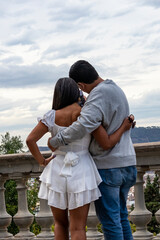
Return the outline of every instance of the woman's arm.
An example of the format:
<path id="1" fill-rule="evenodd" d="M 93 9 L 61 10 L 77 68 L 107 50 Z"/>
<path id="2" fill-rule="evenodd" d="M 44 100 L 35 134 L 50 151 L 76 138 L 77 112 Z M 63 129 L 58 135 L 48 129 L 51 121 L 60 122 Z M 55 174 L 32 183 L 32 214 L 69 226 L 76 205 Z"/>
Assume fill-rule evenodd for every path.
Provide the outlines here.
<path id="1" fill-rule="evenodd" d="M 119 142 L 121 137 L 124 132 L 130 129 L 133 123 L 127 117 L 123 122 L 119 129 L 116 130 L 113 134 L 109 135 L 107 133 L 105 129 L 104 129 L 101 124 L 96 130 L 92 132 L 92 134 L 101 147 L 105 150 L 107 150 L 113 147 Z M 134 118 L 133 119 L 134 121 Z"/>
<path id="2" fill-rule="evenodd" d="M 45 159 L 39 150 L 39 149 L 37 145 L 37 141 L 43 137 L 43 135 L 45 135 L 48 131 L 48 127 L 41 122 L 39 122 L 36 126 L 31 132 L 28 136 L 26 140 L 26 143 L 29 149 L 33 156 L 40 165 L 45 166 L 48 164 L 49 160 L 51 160 L 53 157 L 51 159 L 49 158 L 50 159 Z"/>

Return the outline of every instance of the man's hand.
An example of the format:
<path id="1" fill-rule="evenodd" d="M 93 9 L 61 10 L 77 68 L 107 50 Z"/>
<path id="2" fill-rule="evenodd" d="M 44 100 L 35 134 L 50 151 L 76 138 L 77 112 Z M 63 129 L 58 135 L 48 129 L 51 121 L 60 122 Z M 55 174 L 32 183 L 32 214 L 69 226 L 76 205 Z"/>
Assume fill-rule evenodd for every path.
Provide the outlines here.
<path id="1" fill-rule="evenodd" d="M 128 118 L 129 122 L 132 123 L 132 128 L 134 128 L 136 124 L 136 121 L 134 121 L 134 116 L 135 115 L 131 114 L 130 115 Z"/>
<path id="2" fill-rule="evenodd" d="M 132 126 L 133 129 L 136 123 L 134 120 L 134 116 L 132 113 L 129 117 L 125 118 L 122 125 L 123 125 L 125 131 L 129 130 Z"/>
<path id="3" fill-rule="evenodd" d="M 50 143 L 51 136 L 48 140 L 48 146 L 51 150 L 53 152 L 57 149 L 53 147 L 52 147 Z"/>

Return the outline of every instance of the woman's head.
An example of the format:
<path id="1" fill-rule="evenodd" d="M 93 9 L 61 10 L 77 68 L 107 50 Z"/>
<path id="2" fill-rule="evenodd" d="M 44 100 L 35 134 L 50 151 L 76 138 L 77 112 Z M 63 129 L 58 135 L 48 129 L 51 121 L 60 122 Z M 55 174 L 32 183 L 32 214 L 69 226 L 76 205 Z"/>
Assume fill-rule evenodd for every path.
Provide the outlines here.
<path id="1" fill-rule="evenodd" d="M 75 81 L 71 78 L 60 78 L 57 82 L 55 86 L 54 94 L 53 98 L 52 109 L 57 110 L 63 108 L 76 102 L 78 102 L 80 95 L 79 89 Z"/>

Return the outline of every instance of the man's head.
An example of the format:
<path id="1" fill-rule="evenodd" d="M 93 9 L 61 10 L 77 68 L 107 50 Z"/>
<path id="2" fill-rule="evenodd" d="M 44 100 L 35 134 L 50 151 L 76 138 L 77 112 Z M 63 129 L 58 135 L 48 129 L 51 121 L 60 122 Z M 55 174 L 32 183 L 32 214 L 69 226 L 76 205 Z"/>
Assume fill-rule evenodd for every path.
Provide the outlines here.
<path id="1" fill-rule="evenodd" d="M 99 77 L 98 73 L 97 72 L 93 66 L 88 62 L 84 60 L 80 60 L 76 62 L 71 66 L 69 73 L 69 77 L 73 79 L 75 79 L 74 80 L 82 90 L 88 93 L 92 90 L 93 87 L 92 86 L 94 83 Z"/>

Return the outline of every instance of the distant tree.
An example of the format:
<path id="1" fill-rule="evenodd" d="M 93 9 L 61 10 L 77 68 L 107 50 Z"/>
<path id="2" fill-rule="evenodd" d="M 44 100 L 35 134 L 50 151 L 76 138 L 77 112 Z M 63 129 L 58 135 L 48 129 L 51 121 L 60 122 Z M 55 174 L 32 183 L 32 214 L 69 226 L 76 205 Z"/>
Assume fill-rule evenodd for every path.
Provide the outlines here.
<path id="1" fill-rule="evenodd" d="M 9 132 L 5 132 L 7 133 L 3 136 L 2 134 L 1 136 L 2 138 L 0 148 L 0 153 L 3 154 L 9 154 L 23 152 L 23 143 L 20 136 L 15 136 L 11 137 Z"/>
<path id="2" fill-rule="evenodd" d="M 152 214 L 152 218 L 149 224 L 147 225 L 148 231 L 152 232 L 155 235 L 159 233 L 160 233 L 160 225 L 156 220 L 155 214 L 160 208 L 160 199 L 159 184 L 158 179 L 159 179 L 158 175 L 156 175 L 152 183 L 149 174 L 147 177 L 146 186 L 144 190 L 145 202 L 147 208 Z M 131 222 L 131 226 L 133 233 L 136 229 L 136 226 Z M 131 206 L 131 211 L 135 210 L 134 209 L 134 205 Z"/>
<path id="3" fill-rule="evenodd" d="M 152 217 L 151 222 L 147 225 L 149 231 L 156 234 L 160 233 L 160 224 L 156 221 L 155 214 L 160 208 L 160 199 L 159 184 L 158 179 L 159 179 L 158 175 L 156 175 L 152 183 L 149 174 L 147 177 L 147 181 L 145 191 L 144 189 L 145 200 L 146 206 L 149 211 L 152 212 Z"/>
<path id="4" fill-rule="evenodd" d="M 14 180 L 7 180 L 5 184 L 6 191 L 5 192 L 5 197 L 6 209 L 9 214 L 13 217 L 17 212 L 18 210 L 18 196 L 16 188 L 16 184 Z M 14 235 L 18 233 L 19 231 L 19 229 L 15 223 L 14 222 L 12 217 L 12 220 L 12 221 L 8 228 L 8 231 Z"/>
<path id="5" fill-rule="evenodd" d="M 27 194 L 28 208 L 30 212 L 31 212 L 34 216 L 37 210 L 38 210 L 37 203 L 39 201 L 38 199 L 38 195 L 39 181 L 36 179 L 31 179 L 33 180 L 28 180 L 27 185 L 28 191 L 27 189 Z M 40 233 L 41 229 L 39 225 L 36 222 L 34 218 L 34 221 L 31 226 L 30 228 L 31 232 L 32 232 L 36 235 Z"/>

